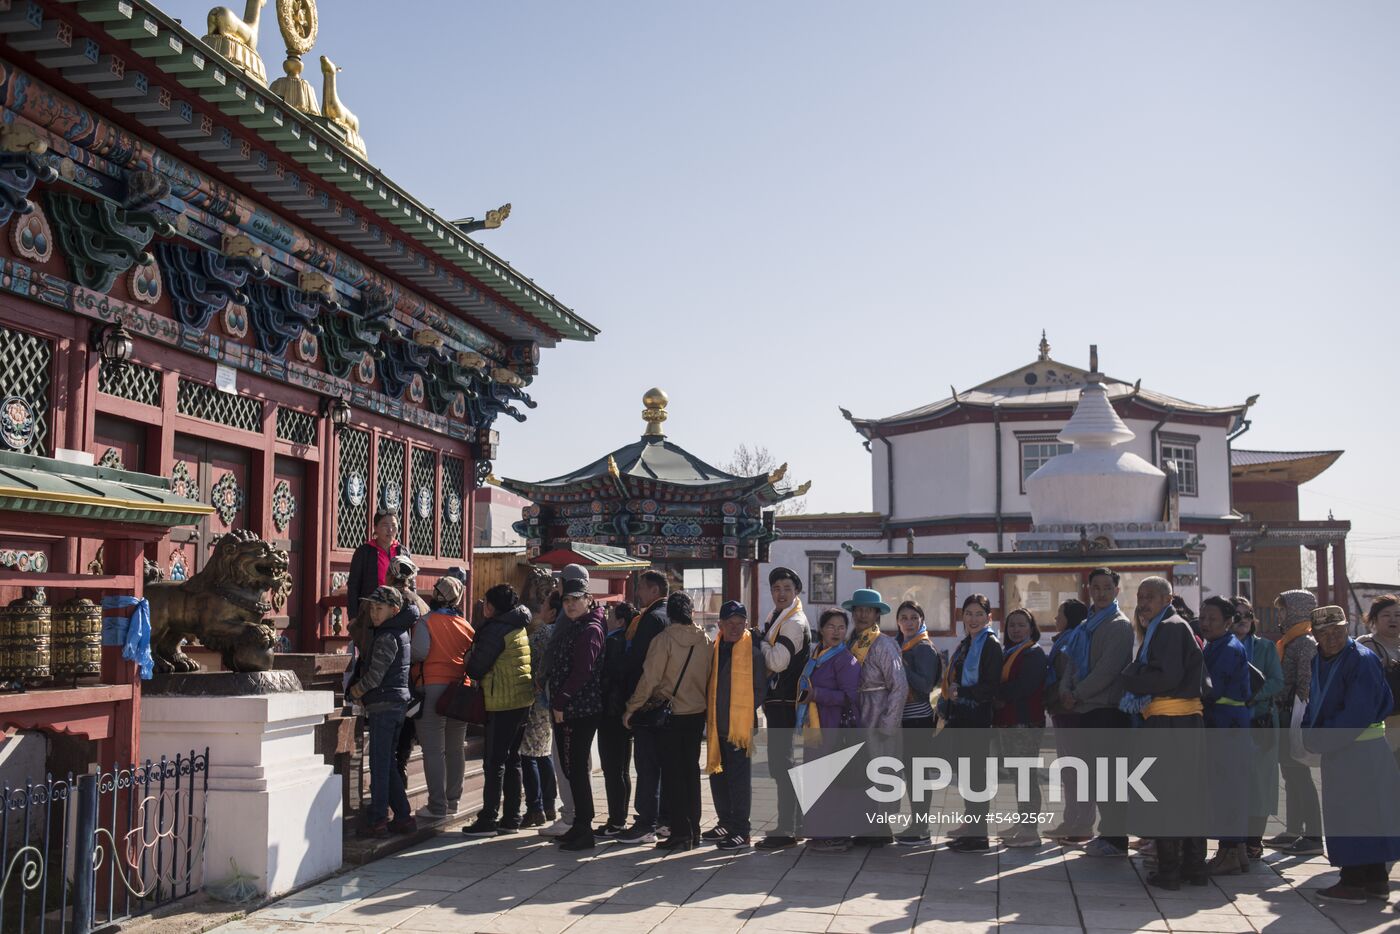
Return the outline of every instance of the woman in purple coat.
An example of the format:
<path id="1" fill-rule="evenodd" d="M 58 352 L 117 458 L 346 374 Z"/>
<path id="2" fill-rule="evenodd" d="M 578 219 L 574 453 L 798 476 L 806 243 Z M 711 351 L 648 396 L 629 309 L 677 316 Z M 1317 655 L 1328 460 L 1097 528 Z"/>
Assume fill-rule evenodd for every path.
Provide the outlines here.
<path id="1" fill-rule="evenodd" d="M 832 608 L 822 614 L 819 621 L 820 644 L 809 657 L 798 683 L 797 724 L 806 744 L 815 747 L 819 756 L 835 751 L 840 741 L 840 731 L 861 727 L 859 704 L 860 665 L 845 643 L 850 620 L 843 610 Z M 851 842 L 845 838 L 814 838 L 809 843 L 809 847 L 819 851 L 840 852 L 850 848 Z"/>

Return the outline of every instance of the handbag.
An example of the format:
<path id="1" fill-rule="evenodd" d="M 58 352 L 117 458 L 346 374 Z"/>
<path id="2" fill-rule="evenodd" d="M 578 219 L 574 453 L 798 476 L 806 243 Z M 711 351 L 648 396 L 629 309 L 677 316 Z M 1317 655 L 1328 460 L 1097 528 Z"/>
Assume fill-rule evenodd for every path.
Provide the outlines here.
<path id="1" fill-rule="evenodd" d="M 450 682 L 438 699 L 435 712 L 440 716 L 473 725 L 484 725 L 486 721 L 486 712 L 484 704 L 484 694 L 480 685 L 474 682 Z"/>
<path id="2" fill-rule="evenodd" d="M 672 714 L 672 700 L 669 698 L 656 705 L 643 708 L 631 720 L 633 727 L 640 726 L 651 728 L 662 728 L 667 725 Z M 686 659 L 678 676 L 672 692 L 672 699 L 678 690 L 694 651 L 693 645 L 688 652 Z"/>

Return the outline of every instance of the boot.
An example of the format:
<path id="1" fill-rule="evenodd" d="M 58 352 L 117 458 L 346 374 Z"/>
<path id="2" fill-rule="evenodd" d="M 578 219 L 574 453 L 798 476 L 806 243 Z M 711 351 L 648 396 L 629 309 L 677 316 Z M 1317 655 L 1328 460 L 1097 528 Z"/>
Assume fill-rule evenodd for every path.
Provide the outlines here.
<path id="1" fill-rule="evenodd" d="M 1206 866 L 1207 871 L 1210 876 L 1217 876 L 1241 874 L 1249 872 L 1249 862 L 1245 844 L 1237 843 L 1233 844 L 1220 844 L 1214 857 L 1209 860 Z"/>
<path id="2" fill-rule="evenodd" d="M 1161 838 L 1156 841 L 1157 863 L 1157 871 L 1149 874 L 1146 881 L 1150 885 L 1172 891 L 1179 890 L 1182 878 L 1182 841 L 1178 838 Z"/>

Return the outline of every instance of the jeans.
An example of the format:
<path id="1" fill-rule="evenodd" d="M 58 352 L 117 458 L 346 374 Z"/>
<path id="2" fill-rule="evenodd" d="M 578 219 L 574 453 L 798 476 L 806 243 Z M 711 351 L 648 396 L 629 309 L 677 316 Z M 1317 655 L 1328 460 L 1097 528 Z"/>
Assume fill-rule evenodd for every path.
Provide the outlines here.
<path id="1" fill-rule="evenodd" d="M 637 817 L 637 824 L 648 829 L 656 829 L 660 816 L 660 798 L 662 779 L 662 770 L 657 731 L 651 727 L 636 726 L 633 732 L 635 766 L 637 775 L 634 806 Z"/>
<path id="2" fill-rule="evenodd" d="M 1096 811 L 1096 807 L 1092 799 L 1085 801 L 1079 800 L 1077 775 L 1073 769 L 1065 769 L 1062 773 L 1063 819 L 1061 826 L 1067 836 L 1088 836 L 1092 834 Z M 1079 750 L 1074 732 L 1081 724 L 1081 716 L 1074 713 L 1053 715 L 1057 758 L 1077 755 Z"/>
<path id="3" fill-rule="evenodd" d="M 367 712 L 371 786 L 371 791 L 368 818 L 370 825 L 385 821 L 391 808 L 397 821 L 411 818 L 410 807 L 396 759 L 399 738 L 405 719 L 407 705 L 397 705 L 384 709 Z"/>
<path id="4" fill-rule="evenodd" d="M 800 831 L 798 824 L 798 804 L 790 773 L 794 763 L 793 732 L 796 726 L 796 705 L 792 703 L 775 702 L 763 704 L 766 727 L 769 731 L 768 758 L 769 772 L 776 784 L 777 804 L 777 824 L 772 833 L 778 836 L 798 836 Z M 780 731 L 776 737 L 772 731 Z"/>
<path id="5" fill-rule="evenodd" d="M 559 754 L 573 798 L 573 820 L 570 826 L 592 836 L 595 813 L 590 777 L 590 761 L 591 747 L 598 728 L 599 715 L 564 720 L 554 725 Z"/>
<path id="6" fill-rule="evenodd" d="M 556 812 L 557 789 L 556 778 L 551 756 L 534 757 L 522 756 L 521 759 L 526 811 Z"/>
<path id="7" fill-rule="evenodd" d="M 1126 834 L 1127 820 L 1127 803 L 1108 800 L 1096 802 L 1100 819 L 1099 830 L 1103 839 L 1126 851 L 1128 847 L 1128 839 Z M 1130 729 L 1133 724 L 1130 715 L 1116 708 L 1098 708 L 1081 713 L 1079 727 L 1085 729 Z M 1096 788 L 1090 798 L 1095 800 L 1101 796 Z M 1102 797 L 1112 798 L 1113 794 L 1111 790 L 1104 793 Z"/>
<path id="8" fill-rule="evenodd" d="M 440 716 L 436 711 L 436 704 L 449 685 L 443 684 L 425 685 L 423 712 L 417 725 L 417 732 L 422 751 L 423 768 L 428 791 L 428 808 L 435 814 L 444 814 L 455 808 L 461 798 L 465 766 L 464 748 L 466 724 L 462 721 Z"/>
<path id="9" fill-rule="evenodd" d="M 669 823 L 672 839 L 699 841 L 701 800 L 699 754 L 706 723 L 706 713 L 672 715 L 665 728 L 658 730 L 662 756 L 663 788 L 669 802 Z"/>
<path id="10" fill-rule="evenodd" d="M 721 771 L 709 775 L 709 784 L 719 826 L 732 834 L 748 838 L 751 828 L 750 820 L 752 793 L 752 761 L 749 754 L 726 741 L 720 740 Z"/>
<path id="11" fill-rule="evenodd" d="M 597 739 L 607 798 L 608 823 L 619 828 L 627 826 L 628 808 L 632 792 L 630 772 L 632 753 L 632 734 L 622 726 L 620 717 L 604 715 L 600 722 Z"/>
<path id="12" fill-rule="evenodd" d="M 504 797 L 504 808 L 501 814 L 503 823 L 519 823 L 522 794 L 522 778 L 519 752 L 529 707 L 488 712 L 485 728 L 485 763 L 483 805 L 479 816 L 486 819 L 495 819 Z"/>

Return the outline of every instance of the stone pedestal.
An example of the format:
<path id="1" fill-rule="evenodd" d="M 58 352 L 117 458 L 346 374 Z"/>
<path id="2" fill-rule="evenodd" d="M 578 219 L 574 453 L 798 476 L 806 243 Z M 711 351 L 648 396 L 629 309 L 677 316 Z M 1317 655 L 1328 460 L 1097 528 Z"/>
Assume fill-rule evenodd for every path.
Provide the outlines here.
<path id="1" fill-rule="evenodd" d="M 203 884 L 215 885 L 231 877 L 234 863 L 264 893 L 275 896 L 335 872 L 342 863 L 342 802 L 340 781 L 315 749 L 316 730 L 333 708 L 333 694 L 323 691 L 279 690 L 271 685 L 256 689 L 274 691 L 221 696 L 195 688 L 180 694 L 161 692 L 187 686 L 165 685 L 143 695 L 141 706 L 141 759 L 152 759 L 209 748 L 209 772 Z M 280 682 L 290 673 L 276 672 L 277 677 Z"/>

